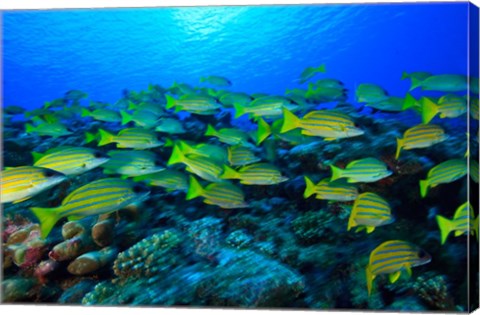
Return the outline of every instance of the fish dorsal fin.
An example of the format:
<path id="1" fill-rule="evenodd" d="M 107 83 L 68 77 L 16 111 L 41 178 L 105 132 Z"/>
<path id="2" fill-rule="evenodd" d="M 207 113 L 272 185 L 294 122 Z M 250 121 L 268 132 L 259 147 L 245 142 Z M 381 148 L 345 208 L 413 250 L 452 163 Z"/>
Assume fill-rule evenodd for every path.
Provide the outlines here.
<path id="1" fill-rule="evenodd" d="M 350 162 L 347 167 L 348 168 L 349 168 L 360 165 L 367 164 L 371 164 L 382 165 L 382 162 L 375 158 L 366 158 L 362 159 Z"/>
<path id="2" fill-rule="evenodd" d="M 375 227 L 373 226 L 370 226 L 366 227 L 366 230 L 368 234 L 372 233 L 375 229 Z"/>
<path id="3" fill-rule="evenodd" d="M 396 271 L 396 272 L 389 274 L 389 277 L 390 283 L 394 283 L 399 279 L 401 275 L 401 271 Z"/>
<path id="4" fill-rule="evenodd" d="M 464 235 L 464 231 L 460 230 L 456 230 L 458 231 L 455 231 L 454 235 L 457 237 L 462 235 L 463 233 Z"/>
<path id="5" fill-rule="evenodd" d="M 31 198 L 31 196 L 27 196 L 29 197 L 26 197 L 22 199 L 16 200 L 12 202 L 14 204 L 22 202 L 27 200 Z"/>

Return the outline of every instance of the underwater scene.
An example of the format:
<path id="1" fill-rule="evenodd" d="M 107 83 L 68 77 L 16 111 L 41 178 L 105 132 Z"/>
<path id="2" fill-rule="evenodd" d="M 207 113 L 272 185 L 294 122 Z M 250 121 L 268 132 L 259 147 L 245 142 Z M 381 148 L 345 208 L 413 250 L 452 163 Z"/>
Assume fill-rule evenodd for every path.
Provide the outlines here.
<path id="1" fill-rule="evenodd" d="M 159 8 L 2 11 L 3 61 L 1 208 L 2 213 L 2 303 L 42 304 L 259 308 L 468 312 L 478 307 L 478 220 L 479 144 L 478 8 L 467 2 L 461 3 L 174 7 Z"/>

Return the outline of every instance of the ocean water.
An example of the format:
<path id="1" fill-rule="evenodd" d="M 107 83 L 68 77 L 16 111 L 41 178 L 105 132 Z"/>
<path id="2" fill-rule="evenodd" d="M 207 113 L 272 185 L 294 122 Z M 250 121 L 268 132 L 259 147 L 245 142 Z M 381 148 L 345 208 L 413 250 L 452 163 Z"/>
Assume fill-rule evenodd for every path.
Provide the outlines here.
<path id="1" fill-rule="evenodd" d="M 478 26 L 478 8 L 465 2 L 436 4 L 379 4 L 199 7 L 172 8 L 2 11 L 3 65 L 3 144 L 2 199 L 3 301 L 10 303 L 49 303 L 95 305 L 168 305 L 253 308 L 358 309 L 413 311 L 470 311 L 478 306 L 478 150 Z M 245 93 L 228 103 L 224 96 L 231 92 Z M 308 77 L 308 67 L 325 67 Z"/>

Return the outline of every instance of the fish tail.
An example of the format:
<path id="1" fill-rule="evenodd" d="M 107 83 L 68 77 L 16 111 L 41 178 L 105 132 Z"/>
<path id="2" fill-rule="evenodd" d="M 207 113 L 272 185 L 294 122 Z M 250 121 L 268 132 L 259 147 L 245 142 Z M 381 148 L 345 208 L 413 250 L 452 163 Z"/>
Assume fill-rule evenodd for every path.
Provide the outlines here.
<path id="1" fill-rule="evenodd" d="M 87 109 L 86 108 L 82 108 L 81 111 L 81 117 L 86 117 L 91 116 L 91 112 Z"/>
<path id="2" fill-rule="evenodd" d="M 324 72 L 326 72 L 326 68 L 325 64 L 324 64 L 320 65 L 320 66 L 316 68 L 316 72 L 326 73 Z"/>
<path id="3" fill-rule="evenodd" d="M 207 129 L 204 135 L 207 136 L 216 136 L 217 134 L 217 132 L 211 124 L 208 124 Z"/>
<path id="4" fill-rule="evenodd" d="M 174 140 L 173 140 L 170 138 L 166 137 L 165 140 L 164 148 L 165 147 L 173 147 L 175 143 Z"/>
<path id="5" fill-rule="evenodd" d="M 427 124 L 433 119 L 438 112 L 438 105 L 431 101 L 432 100 L 426 97 L 422 97 L 421 101 L 422 107 L 422 123 Z"/>
<path id="6" fill-rule="evenodd" d="M 366 278 L 368 294 L 370 297 L 372 288 L 373 281 L 375 276 L 373 275 L 371 271 L 370 266 L 367 266 L 366 269 Z"/>
<path id="7" fill-rule="evenodd" d="M 397 139 L 397 146 L 395 158 L 397 161 L 399 157 L 404 143 L 404 139 L 398 138 Z"/>
<path id="8" fill-rule="evenodd" d="M 231 168 L 226 165 L 224 165 L 224 170 L 221 176 L 219 177 L 222 179 L 238 179 L 240 174 L 238 172 Z"/>
<path id="9" fill-rule="evenodd" d="M 258 127 L 256 136 L 257 136 L 256 142 L 257 146 L 261 144 L 271 133 L 271 129 L 267 122 L 261 118 L 259 118 L 258 121 Z"/>
<path id="10" fill-rule="evenodd" d="M 204 190 L 200 183 L 196 180 L 194 176 L 190 176 L 190 184 L 187 192 L 186 199 L 186 200 L 190 200 L 201 196 L 203 195 Z"/>
<path id="11" fill-rule="evenodd" d="M 330 165 L 332 173 L 332 175 L 330 181 L 333 181 L 342 177 L 343 173 L 344 170 L 335 166 L 333 165 L 334 164 Z"/>
<path id="12" fill-rule="evenodd" d="M 26 132 L 27 133 L 31 133 L 36 131 L 34 130 L 36 130 L 34 126 L 28 123 L 25 124 Z"/>
<path id="13" fill-rule="evenodd" d="M 98 132 L 99 132 L 100 140 L 98 143 L 98 146 L 101 146 L 106 145 L 113 142 L 114 138 L 114 135 L 102 129 L 99 129 Z"/>
<path id="14" fill-rule="evenodd" d="M 52 104 L 52 102 L 45 102 L 43 108 L 48 109 Z"/>
<path id="15" fill-rule="evenodd" d="M 411 76 L 405 71 L 403 71 L 402 74 L 401 80 L 403 80 L 408 78 Z"/>
<path id="16" fill-rule="evenodd" d="M 429 185 L 428 179 L 424 180 L 420 180 L 419 182 L 420 188 L 420 193 L 423 199 L 427 194 L 427 193 Z"/>
<path id="17" fill-rule="evenodd" d="M 167 163 L 168 166 L 171 165 L 184 162 L 185 160 L 185 156 L 181 150 L 180 149 L 178 145 L 174 145 L 174 147 L 171 155 L 170 158 Z"/>
<path id="18" fill-rule="evenodd" d="M 235 117 L 233 118 L 238 118 L 246 114 L 246 109 L 242 105 L 235 103 L 234 102 L 233 106 L 235 110 Z"/>
<path id="19" fill-rule="evenodd" d="M 174 107 L 176 103 L 176 99 L 173 97 L 167 94 L 165 94 L 166 100 L 167 100 L 166 109 L 170 109 Z M 175 86 L 175 83 L 174 84 Z"/>
<path id="20" fill-rule="evenodd" d="M 410 91 L 411 91 L 420 86 L 422 82 L 422 81 L 416 78 L 412 77 L 411 78 L 411 86 L 409 90 Z"/>
<path id="21" fill-rule="evenodd" d="M 479 218 L 477 215 L 477 218 L 473 220 L 472 224 L 473 224 L 472 230 L 475 234 L 478 242 L 479 236 Z"/>
<path id="22" fill-rule="evenodd" d="M 125 111 L 121 110 L 120 112 L 122 119 L 121 123 L 123 124 L 121 125 L 124 125 L 132 121 L 132 115 L 128 113 Z"/>
<path id="23" fill-rule="evenodd" d="M 45 239 L 49 234 L 59 219 L 57 208 L 46 208 L 32 207 L 31 210 L 33 212 L 40 222 L 41 236 L 41 237 Z"/>
<path id="24" fill-rule="evenodd" d="M 284 133 L 299 127 L 300 125 L 300 119 L 288 110 L 289 109 L 284 108 L 283 111 L 284 118 L 283 119 L 283 123 L 281 128 L 280 133 Z"/>
<path id="25" fill-rule="evenodd" d="M 45 154 L 43 153 L 36 152 L 32 152 L 33 162 L 35 163 L 42 158 Z"/>
<path id="26" fill-rule="evenodd" d="M 138 109 L 138 105 L 137 105 L 131 101 L 128 102 L 129 104 L 127 108 L 129 110 L 134 110 Z"/>
<path id="27" fill-rule="evenodd" d="M 443 245 L 446 241 L 448 237 L 448 236 L 455 228 L 454 222 L 442 216 L 438 215 L 436 217 L 437 222 L 439 226 L 441 237 L 441 244 Z"/>
<path id="28" fill-rule="evenodd" d="M 306 185 L 306 188 L 304 192 L 304 198 L 306 199 L 312 195 L 315 194 L 316 190 L 316 185 L 306 176 L 304 176 L 305 181 Z"/>
<path id="29" fill-rule="evenodd" d="M 416 99 L 409 93 L 407 93 L 404 100 L 403 107 L 402 105 L 402 110 L 406 110 L 411 108 L 415 105 L 416 101 Z"/>
<path id="30" fill-rule="evenodd" d="M 94 134 L 89 132 L 85 132 L 85 143 L 89 143 L 95 141 L 97 139 L 97 135 Z"/>

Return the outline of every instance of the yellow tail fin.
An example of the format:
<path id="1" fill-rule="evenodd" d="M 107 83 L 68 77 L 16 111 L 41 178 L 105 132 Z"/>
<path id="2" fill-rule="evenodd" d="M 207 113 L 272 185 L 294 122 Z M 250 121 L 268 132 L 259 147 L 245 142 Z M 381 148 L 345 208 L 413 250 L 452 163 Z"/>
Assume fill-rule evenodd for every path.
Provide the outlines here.
<path id="1" fill-rule="evenodd" d="M 455 228 L 454 222 L 442 216 L 438 215 L 436 217 L 437 222 L 439 226 L 441 237 L 441 244 L 443 245 L 446 241 L 448 237 L 448 236 Z"/>
<path id="2" fill-rule="evenodd" d="M 422 123 L 424 124 L 428 124 L 437 114 L 439 110 L 438 109 L 438 105 L 436 104 L 430 99 L 426 97 L 422 97 L 421 101 L 422 109 Z"/>
<path id="3" fill-rule="evenodd" d="M 49 234 L 57 222 L 60 218 L 58 215 L 58 211 L 57 208 L 42 208 L 34 207 L 29 209 L 31 209 L 31 210 L 39 220 L 40 222 L 41 233 L 41 237 L 45 239 Z"/>
<path id="4" fill-rule="evenodd" d="M 281 127 L 280 133 L 284 133 L 297 128 L 301 125 L 301 120 L 296 116 L 284 107 L 283 112 L 283 123 Z"/>
<path id="5" fill-rule="evenodd" d="M 306 188 L 304 192 L 304 197 L 305 199 L 309 197 L 314 194 L 315 194 L 316 190 L 316 185 L 306 176 L 304 176 L 305 181 L 306 185 Z"/>
<path id="6" fill-rule="evenodd" d="M 337 167 L 332 164 L 333 165 L 330 165 L 332 173 L 332 175 L 330 181 L 333 181 L 342 177 L 343 173 L 344 170 Z"/>
<path id="7" fill-rule="evenodd" d="M 190 184 L 187 192 L 186 199 L 187 200 L 189 200 L 202 196 L 204 190 L 200 183 L 196 180 L 194 176 L 190 176 Z"/>
<path id="8" fill-rule="evenodd" d="M 98 144 L 98 146 L 101 146 L 106 145 L 113 142 L 114 138 L 114 135 L 102 129 L 97 130 L 99 131 L 100 140 Z"/>
<path id="9" fill-rule="evenodd" d="M 420 186 L 420 193 L 423 199 L 427 194 L 429 185 L 429 183 L 428 179 L 424 180 L 420 180 L 419 184 Z"/>
<path id="10" fill-rule="evenodd" d="M 397 146 L 395 158 L 395 159 L 399 160 L 397 159 L 399 158 L 402 147 L 403 147 L 404 139 L 397 138 Z"/>

